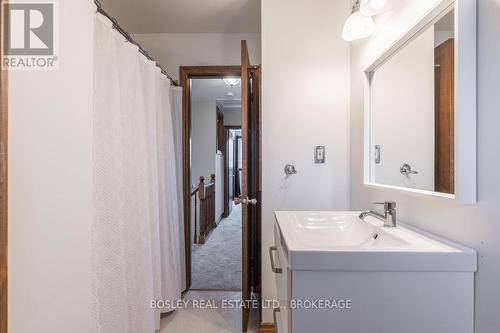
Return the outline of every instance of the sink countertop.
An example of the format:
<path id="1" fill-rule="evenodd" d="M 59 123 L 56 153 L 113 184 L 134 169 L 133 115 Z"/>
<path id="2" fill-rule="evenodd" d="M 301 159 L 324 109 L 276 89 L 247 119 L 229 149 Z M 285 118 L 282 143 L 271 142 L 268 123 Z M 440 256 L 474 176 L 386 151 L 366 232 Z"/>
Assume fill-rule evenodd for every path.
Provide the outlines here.
<path id="1" fill-rule="evenodd" d="M 398 226 L 394 228 L 383 227 L 383 222 L 373 217 L 367 217 L 364 221 L 358 218 L 360 212 L 337 212 L 277 211 L 275 215 L 280 236 L 287 254 L 289 267 L 293 270 L 357 271 L 440 271 L 473 272 L 477 271 L 477 256 L 476 251 L 458 244 L 398 222 Z"/>

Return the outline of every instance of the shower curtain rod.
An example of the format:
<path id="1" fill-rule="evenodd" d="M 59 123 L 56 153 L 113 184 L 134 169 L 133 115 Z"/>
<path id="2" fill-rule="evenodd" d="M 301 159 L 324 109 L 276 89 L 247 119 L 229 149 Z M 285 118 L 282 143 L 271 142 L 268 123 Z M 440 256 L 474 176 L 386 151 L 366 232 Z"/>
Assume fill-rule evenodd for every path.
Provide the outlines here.
<path id="1" fill-rule="evenodd" d="M 142 48 L 140 44 L 133 39 L 130 34 L 123 29 L 118 23 L 116 19 L 110 15 L 103 9 L 101 4 L 99 0 L 94 0 L 94 4 L 95 4 L 97 8 L 97 12 L 103 15 L 109 19 L 113 23 L 113 28 L 126 38 L 127 41 L 135 45 L 139 48 L 139 52 L 145 56 L 149 60 L 155 62 L 157 67 L 161 69 L 161 73 L 165 75 L 170 81 L 173 86 L 179 86 L 179 83 L 171 77 L 165 69 Z"/>

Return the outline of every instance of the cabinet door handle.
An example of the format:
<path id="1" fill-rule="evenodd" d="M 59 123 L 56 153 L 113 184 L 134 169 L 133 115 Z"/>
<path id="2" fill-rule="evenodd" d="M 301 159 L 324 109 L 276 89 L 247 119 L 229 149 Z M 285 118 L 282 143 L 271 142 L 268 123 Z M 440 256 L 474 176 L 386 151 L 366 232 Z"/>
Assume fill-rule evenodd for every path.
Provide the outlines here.
<path id="1" fill-rule="evenodd" d="M 275 331 L 276 333 L 280 333 L 279 331 L 279 327 L 277 319 L 277 313 L 281 312 L 279 308 L 274 308 L 273 311 L 273 318 L 275 326 Z"/>
<path id="2" fill-rule="evenodd" d="M 282 272 L 282 268 L 276 268 L 275 265 L 273 253 L 275 251 L 277 251 L 277 247 L 275 246 L 271 246 L 269 249 L 270 260 L 271 264 L 272 271 L 277 274 L 281 274 Z"/>

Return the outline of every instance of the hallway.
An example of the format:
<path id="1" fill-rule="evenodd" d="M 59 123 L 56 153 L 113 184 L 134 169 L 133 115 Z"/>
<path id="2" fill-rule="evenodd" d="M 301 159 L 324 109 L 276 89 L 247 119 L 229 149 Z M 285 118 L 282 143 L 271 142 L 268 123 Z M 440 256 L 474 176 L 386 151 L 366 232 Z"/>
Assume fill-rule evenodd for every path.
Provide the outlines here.
<path id="1" fill-rule="evenodd" d="M 202 245 L 194 244 L 192 248 L 192 284 L 191 289 L 212 290 L 241 290 L 241 205 L 234 205 L 230 216 L 221 220 L 208 239 L 206 243 Z"/>

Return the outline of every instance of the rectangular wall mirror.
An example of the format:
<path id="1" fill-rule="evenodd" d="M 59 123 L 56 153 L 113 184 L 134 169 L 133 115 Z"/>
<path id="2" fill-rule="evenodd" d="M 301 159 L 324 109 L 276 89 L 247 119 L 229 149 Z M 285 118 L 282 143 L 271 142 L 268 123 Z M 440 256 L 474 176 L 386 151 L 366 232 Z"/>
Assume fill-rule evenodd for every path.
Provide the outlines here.
<path id="1" fill-rule="evenodd" d="M 469 0 L 443 1 L 420 21 L 365 71 L 366 80 L 365 163 L 365 184 L 373 186 L 379 186 L 421 194 L 433 195 L 458 200 L 465 203 L 473 203 L 476 199 L 476 152 L 475 139 L 476 116 L 475 93 L 476 85 L 475 60 L 475 6 L 471 8 Z"/>

